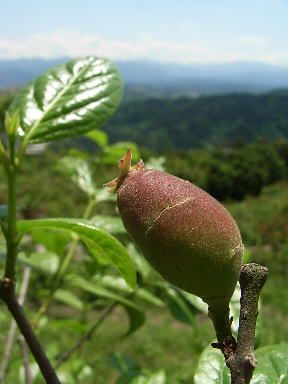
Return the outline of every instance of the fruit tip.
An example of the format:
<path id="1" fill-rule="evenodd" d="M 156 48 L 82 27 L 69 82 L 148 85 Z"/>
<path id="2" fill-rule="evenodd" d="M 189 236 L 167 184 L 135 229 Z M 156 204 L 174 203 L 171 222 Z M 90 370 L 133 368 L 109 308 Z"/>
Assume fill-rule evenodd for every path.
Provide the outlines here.
<path id="1" fill-rule="evenodd" d="M 144 163 L 142 159 L 140 159 L 138 163 L 136 165 L 132 166 L 131 167 L 132 156 L 132 152 L 130 148 L 128 148 L 124 156 L 120 159 L 119 164 L 120 174 L 118 177 L 111 181 L 103 185 L 104 188 L 108 188 L 109 192 L 116 193 L 122 184 L 125 178 L 129 173 L 132 170 L 139 170 L 144 168 Z"/>

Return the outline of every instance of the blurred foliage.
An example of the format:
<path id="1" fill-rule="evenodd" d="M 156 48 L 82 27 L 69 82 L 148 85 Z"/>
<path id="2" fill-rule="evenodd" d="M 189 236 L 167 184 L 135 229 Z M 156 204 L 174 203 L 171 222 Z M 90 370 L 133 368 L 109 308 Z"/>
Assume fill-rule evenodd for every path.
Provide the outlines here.
<path id="1" fill-rule="evenodd" d="M 198 185 L 219 200 L 225 200 L 230 199 L 237 200 L 241 200 L 247 195 L 259 195 L 265 186 L 288 178 L 288 168 L 287 163 L 288 141 L 283 139 L 278 141 L 270 143 L 264 141 L 260 141 L 232 148 L 222 148 L 210 150 L 199 149 L 180 152 L 169 152 L 166 156 L 167 160 L 166 164 L 168 171 L 192 182 Z"/>

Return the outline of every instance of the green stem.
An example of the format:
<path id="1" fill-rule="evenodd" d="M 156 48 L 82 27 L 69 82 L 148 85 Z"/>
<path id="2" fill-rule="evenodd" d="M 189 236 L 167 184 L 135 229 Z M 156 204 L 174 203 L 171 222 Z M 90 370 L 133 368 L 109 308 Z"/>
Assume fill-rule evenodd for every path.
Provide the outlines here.
<path id="1" fill-rule="evenodd" d="M 223 305 L 218 306 L 216 302 L 216 305 L 210 304 L 209 307 L 209 315 L 213 323 L 215 331 L 216 331 L 216 335 L 218 342 L 224 342 L 224 340 L 228 337 L 232 338 L 231 323 L 229 316 L 229 304 Z"/>
<path id="2" fill-rule="evenodd" d="M 67 270 L 71 262 L 77 248 L 79 237 L 75 236 L 63 261 L 59 269 L 56 274 L 55 283 L 57 287 L 60 285 L 61 281 Z M 83 215 L 83 219 L 87 219 L 90 217 L 92 210 L 94 207 L 96 203 L 95 199 L 90 198 Z"/>
<path id="3" fill-rule="evenodd" d="M 5 268 L 5 276 L 15 282 L 15 270 L 17 254 L 17 243 L 16 239 L 17 235 L 16 226 L 16 179 L 17 171 L 15 155 L 15 142 L 11 138 L 10 143 L 10 161 L 7 175 L 8 181 L 8 208 L 7 229 L 6 238 L 7 248 L 7 252 Z"/>
<path id="4" fill-rule="evenodd" d="M 5 149 L 2 142 L 1 141 L 0 139 L 0 158 L 2 159 L 2 163 L 7 174 L 8 172 L 9 163 L 9 159 L 8 157 Z"/>
<path id="5" fill-rule="evenodd" d="M 54 287 L 55 285 L 57 289 L 61 283 L 61 281 L 67 270 L 69 266 L 76 251 L 78 243 L 78 237 L 77 237 L 75 238 L 74 238 L 70 245 L 69 249 L 59 269 L 56 274 Z"/>

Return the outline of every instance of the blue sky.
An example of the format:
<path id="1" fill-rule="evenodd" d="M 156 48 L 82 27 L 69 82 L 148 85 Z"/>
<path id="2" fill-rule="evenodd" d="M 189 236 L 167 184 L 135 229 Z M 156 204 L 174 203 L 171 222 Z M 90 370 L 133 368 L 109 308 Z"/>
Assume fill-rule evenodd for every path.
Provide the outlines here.
<path id="1" fill-rule="evenodd" d="M 146 59 L 166 62 L 199 63 L 246 61 L 266 62 L 288 66 L 288 0 L 144 0 L 80 0 L 51 0 L 47 1 L 25 0 L 12 0 L 1 3 L 0 58 L 42 57 L 47 58 L 87 55 L 91 54 L 105 56 L 115 59 Z"/>

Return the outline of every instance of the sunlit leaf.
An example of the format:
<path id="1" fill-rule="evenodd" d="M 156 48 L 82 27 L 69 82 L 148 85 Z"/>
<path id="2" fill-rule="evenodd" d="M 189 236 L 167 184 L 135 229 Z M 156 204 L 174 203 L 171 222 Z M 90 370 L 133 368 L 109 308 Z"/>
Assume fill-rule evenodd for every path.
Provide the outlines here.
<path id="1" fill-rule="evenodd" d="M 266 346 L 255 351 L 255 356 L 258 362 L 251 381 L 251 384 L 273 384 L 271 383 L 288 384 L 288 344 L 282 344 Z"/>
<path id="2" fill-rule="evenodd" d="M 27 220 L 18 221 L 18 230 L 23 233 L 38 228 L 51 228 L 56 229 L 56 228 L 68 230 L 76 233 L 83 241 L 87 240 L 86 244 L 91 247 L 103 257 L 109 260 L 119 271 L 131 287 L 136 287 L 136 274 L 135 267 L 125 247 L 114 237 L 108 233 L 90 224 L 71 219 L 58 218 L 58 219 Z"/>
<path id="3" fill-rule="evenodd" d="M 111 289 L 115 290 L 117 292 L 122 292 L 128 294 L 133 292 L 131 288 L 127 285 L 124 279 L 120 277 L 105 275 L 96 282 L 105 287 Z M 135 288 L 134 293 L 135 297 L 140 299 L 143 301 L 148 303 L 159 307 L 163 307 L 164 306 L 164 302 L 151 292 L 143 288 Z"/>
<path id="4" fill-rule="evenodd" d="M 130 324 L 129 329 L 126 334 L 126 336 L 136 331 L 143 324 L 145 320 L 145 316 L 142 310 L 130 300 L 115 293 L 101 286 L 96 283 L 88 281 L 79 276 L 69 275 L 66 280 L 67 284 L 81 289 L 85 291 L 95 295 L 96 297 L 105 298 L 114 302 L 118 303 L 123 306 L 127 313 L 129 317 Z"/>
<path id="5" fill-rule="evenodd" d="M 205 314 L 208 314 L 208 305 L 199 297 L 184 291 L 181 292 L 181 293 L 190 304 L 194 306 L 197 310 Z"/>
<path id="6" fill-rule="evenodd" d="M 156 372 L 151 375 L 149 375 L 146 373 L 139 373 L 132 371 L 128 371 L 126 372 L 118 379 L 116 384 L 165 384 L 167 383 L 166 379 L 166 375 L 164 371 L 160 371 Z"/>
<path id="7" fill-rule="evenodd" d="M 57 167 L 60 172 L 65 174 L 69 176 L 78 186 L 81 189 L 86 193 L 92 197 L 95 193 L 96 187 L 94 183 L 91 171 L 87 162 L 80 158 L 69 156 L 60 159 L 58 163 L 58 167 Z"/>
<path id="8" fill-rule="evenodd" d="M 119 142 L 105 147 L 101 155 L 101 162 L 105 164 L 109 164 L 113 165 L 118 164 L 119 160 L 123 157 L 129 147 L 131 149 L 133 157 L 133 162 L 135 162 L 139 161 L 140 157 L 140 153 L 138 147 L 135 143 L 129 142 Z"/>
<path id="9" fill-rule="evenodd" d="M 166 158 L 164 156 L 160 156 L 162 157 L 154 158 L 155 157 L 149 158 L 150 159 L 146 162 L 145 163 L 145 168 L 150 169 L 154 169 L 162 171 L 164 171 L 166 170 L 164 164 L 166 162 Z"/>
<path id="10" fill-rule="evenodd" d="M 146 382 L 146 378 L 144 374 L 138 371 L 131 370 L 125 371 L 127 372 L 122 373 L 115 384 L 145 384 Z"/>
<path id="11" fill-rule="evenodd" d="M 101 286 L 114 290 L 119 293 L 120 292 L 127 294 L 131 294 L 133 291 L 127 284 L 123 278 L 116 276 L 111 276 L 106 274 L 106 275 L 98 277 L 95 277 L 95 282 Z"/>
<path id="12" fill-rule="evenodd" d="M 21 262 L 33 268 L 46 274 L 50 275 L 54 274 L 57 270 L 59 265 L 59 259 L 58 255 L 52 252 L 46 251 L 44 252 L 34 252 L 29 255 L 29 257 L 27 256 L 23 253 L 19 253 L 18 258 Z"/>
<path id="13" fill-rule="evenodd" d="M 77 358 L 73 357 L 73 359 L 70 359 L 63 364 L 61 364 L 61 367 L 57 371 L 61 380 L 61 383 L 66 384 L 81 383 L 85 383 L 87 379 L 91 378 L 94 372 L 94 370 L 89 366 L 85 360 L 86 359 Z"/>
<path id="14" fill-rule="evenodd" d="M 81 383 L 85 380 L 92 377 L 94 373 L 94 369 L 93 369 L 88 365 L 84 365 L 81 369 L 77 375 L 77 383 Z"/>
<path id="15" fill-rule="evenodd" d="M 98 130 L 92 130 L 86 134 L 87 137 L 96 143 L 99 147 L 103 147 L 107 145 L 108 143 L 108 136 L 104 131 Z"/>
<path id="16" fill-rule="evenodd" d="M 15 115 L 15 111 L 20 110 L 20 125 L 16 133 L 27 142 L 43 142 L 82 134 L 97 128 L 112 115 L 118 106 L 122 95 L 122 86 L 119 74 L 115 66 L 105 59 L 92 57 L 93 56 L 72 60 L 65 64 L 52 68 L 29 83 L 14 100 L 8 110 L 8 118 Z"/>
<path id="17" fill-rule="evenodd" d="M 112 201 L 116 201 L 116 199 L 117 195 L 110 192 L 107 189 L 101 188 L 96 191 L 96 199 L 99 204 L 99 202 Z"/>
<path id="18" fill-rule="evenodd" d="M 112 234 L 119 234 L 126 233 L 126 231 L 120 218 L 121 217 L 116 217 L 100 215 L 97 215 L 89 220 L 89 222 L 95 226 L 100 228 Z"/>
<path id="19" fill-rule="evenodd" d="M 82 310 L 84 307 L 84 306 L 81 300 L 76 297 L 73 293 L 67 290 L 59 289 L 53 294 L 54 299 L 72 307 L 78 310 Z"/>
<path id="20" fill-rule="evenodd" d="M 195 384 L 230 384 L 231 382 L 230 374 L 229 370 L 226 366 L 224 357 L 219 349 L 212 348 L 210 344 L 202 353 L 200 356 L 198 364 L 195 372 L 194 381 Z"/>
<path id="21" fill-rule="evenodd" d="M 145 383 L 146 384 L 165 384 L 166 382 L 166 376 L 165 372 L 161 370 L 161 371 L 156 372 L 151 375 Z"/>

